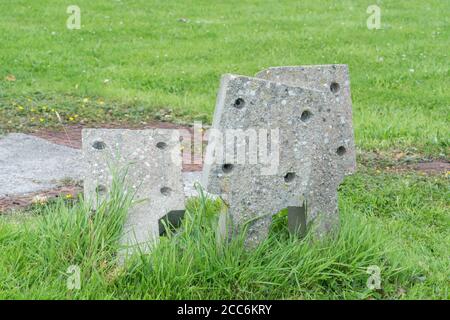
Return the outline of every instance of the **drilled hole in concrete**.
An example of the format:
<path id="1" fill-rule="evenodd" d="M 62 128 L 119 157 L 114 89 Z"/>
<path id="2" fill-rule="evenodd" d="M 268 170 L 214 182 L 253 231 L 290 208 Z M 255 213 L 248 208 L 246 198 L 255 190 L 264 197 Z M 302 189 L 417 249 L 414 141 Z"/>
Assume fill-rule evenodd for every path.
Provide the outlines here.
<path id="1" fill-rule="evenodd" d="M 168 187 L 164 187 L 160 189 L 161 194 L 163 194 L 165 196 L 169 196 L 171 194 L 172 190 Z"/>
<path id="2" fill-rule="evenodd" d="M 287 183 L 289 183 L 293 181 L 296 175 L 294 172 L 288 172 L 284 177 L 284 181 Z"/>
<path id="3" fill-rule="evenodd" d="M 106 193 L 107 189 L 106 186 L 102 185 L 98 185 L 95 190 L 97 194 L 102 194 Z"/>
<path id="4" fill-rule="evenodd" d="M 167 148 L 167 143 L 163 142 L 158 142 L 156 145 L 156 147 L 162 150 L 163 149 Z"/>
<path id="5" fill-rule="evenodd" d="M 106 148 L 106 144 L 102 141 L 95 141 L 92 145 L 93 148 L 97 150 L 102 150 Z"/>
<path id="6" fill-rule="evenodd" d="M 222 171 L 225 173 L 230 173 L 233 169 L 233 165 L 231 164 L 224 164 L 222 167 Z"/>
<path id="7" fill-rule="evenodd" d="M 241 98 L 237 98 L 239 99 L 236 99 L 234 103 L 234 107 L 238 109 L 242 109 L 245 105 L 245 101 Z"/>
<path id="8" fill-rule="evenodd" d="M 339 148 L 338 146 L 336 153 L 340 156 L 344 155 L 346 152 L 346 148 L 344 146 L 340 146 Z"/>
<path id="9" fill-rule="evenodd" d="M 301 119 L 303 122 L 307 122 L 311 119 L 312 115 L 312 113 L 308 110 L 304 110 L 306 111 L 303 111 L 301 115 Z"/>
<path id="10" fill-rule="evenodd" d="M 340 85 L 338 83 L 334 82 L 332 82 L 330 86 L 330 88 L 331 92 L 335 93 L 339 92 L 340 89 Z"/>

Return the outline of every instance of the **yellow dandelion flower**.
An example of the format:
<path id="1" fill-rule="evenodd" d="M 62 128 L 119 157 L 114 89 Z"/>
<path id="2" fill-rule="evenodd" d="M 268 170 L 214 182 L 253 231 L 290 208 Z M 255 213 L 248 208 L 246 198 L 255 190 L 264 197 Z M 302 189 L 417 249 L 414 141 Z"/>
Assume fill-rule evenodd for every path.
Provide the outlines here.
<path id="1" fill-rule="evenodd" d="M 65 198 L 68 199 L 72 199 L 73 198 L 72 194 L 66 194 Z"/>

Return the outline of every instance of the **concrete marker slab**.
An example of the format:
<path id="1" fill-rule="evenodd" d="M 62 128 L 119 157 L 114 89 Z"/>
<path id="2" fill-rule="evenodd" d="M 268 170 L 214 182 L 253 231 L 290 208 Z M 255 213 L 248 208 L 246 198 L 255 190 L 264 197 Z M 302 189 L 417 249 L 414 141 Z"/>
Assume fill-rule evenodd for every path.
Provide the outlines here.
<path id="1" fill-rule="evenodd" d="M 161 129 L 135 130 L 107 129 L 83 129 L 82 135 L 83 155 L 87 167 L 84 188 L 85 199 L 95 206 L 96 202 L 95 197 L 99 194 L 100 200 L 106 196 L 112 181 L 112 168 L 120 170 L 126 168 L 127 174 L 125 180 L 126 187 L 135 191 L 135 203 L 130 211 L 124 227 L 124 231 L 121 242 L 132 251 L 138 246 L 141 251 L 149 251 L 152 244 L 158 241 L 161 230 L 160 220 L 166 216 L 173 222 L 181 217 L 184 211 L 184 189 L 181 168 L 181 148 L 177 130 Z"/>
<path id="2" fill-rule="evenodd" d="M 285 208 L 289 210 L 290 229 L 294 231 L 305 232 L 307 226 L 314 225 L 314 233 L 320 237 L 336 229 L 339 223 L 337 208 L 337 188 L 344 176 L 355 170 L 354 146 L 348 83 L 345 79 L 345 68 L 333 74 L 333 67 L 324 67 L 324 69 L 311 68 L 304 80 L 296 82 L 296 73 L 290 78 L 283 78 L 283 68 L 274 76 L 268 71 L 265 76 L 276 81 L 233 75 L 223 75 L 217 100 L 212 129 L 213 133 L 208 146 L 206 155 L 203 182 L 209 192 L 221 195 L 227 205 L 233 225 L 239 227 L 248 223 L 247 245 L 254 246 L 261 242 L 267 235 L 273 215 Z M 267 168 L 259 157 L 262 153 L 258 150 L 258 163 L 234 163 L 227 160 L 226 150 L 220 162 L 217 158 L 217 153 L 222 153 L 229 141 L 225 132 L 231 130 L 243 132 L 244 139 L 235 143 L 233 134 L 229 135 L 233 140 L 234 152 L 244 145 L 246 162 L 252 155 L 249 144 L 254 138 L 250 131 L 260 131 L 263 135 L 256 134 L 259 145 L 266 134 L 269 141 L 269 153 L 275 152 L 270 146 L 279 147 L 279 160 L 274 171 Z M 279 129 L 279 139 L 269 139 L 274 129 Z M 330 79 L 336 79 L 330 85 Z M 316 77 L 325 74 L 320 78 Z"/>

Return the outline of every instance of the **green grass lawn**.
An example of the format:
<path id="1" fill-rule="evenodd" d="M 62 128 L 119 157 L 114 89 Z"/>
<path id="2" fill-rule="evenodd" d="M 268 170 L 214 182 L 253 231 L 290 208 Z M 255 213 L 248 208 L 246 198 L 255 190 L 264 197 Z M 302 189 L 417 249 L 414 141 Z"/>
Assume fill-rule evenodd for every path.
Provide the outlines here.
<path id="1" fill-rule="evenodd" d="M 450 119 L 449 62 L 450 42 L 450 3 L 446 1 L 380 1 L 382 30 L 368 30 L 366 8 L 377 1 L 232 1 L 149 1 L 145 0 L 115 1 L 74 1 L 81 9 L 81 30 L 66 29 L 67 2 L 55 0 L 30 1 L 24 0 L 7 0 L 0 3 L 0 31 L 2 35 L 0 55 L 0 131 L 15 130 L 29 130 L 31 126 L 59 125 L 54 110 L 58 111 L 67 123 L 85 123 L 119 121 L 138 122 L 161 117 L 174 121 L 211 120 L 221 73 L 252 75 L 269 66 L 344 63 L 350 66 L 356 140 L 357 145 L 365 150 L 396 148 L 418 152 L 437 157 L 449 155 Z M 16 81 L 4 80 L 9 75 L 15 75 Z"/>
<path id="2" fill-rule="evenodd" d="M 130 202 L 119 190 L 113 188 L 111 201 L 100 207 L 95 215 L 91 215 L 82 200 L 74 204 L 59 202 L 39 207 L 25 214 L 0 218 L 0 298 L 63 299 L 67 298 L 124 299 L 316 299 L 449 299 L 449 269 L 450 222 L 448 212 L 450 208 L 448 182 L 444 177 L 428 178 L 410 174 L 394 175 L 366 171 L 347 178 L 340 191 L 341 230 L 337 239 L 325 239 L 322 243 L 308 239 L 299 240 L 289 236 L 285 212 L 275 216 L 269 238 L 255 250 L 244 250 L 240 237 L 227 244 L 217 245 L 215 231 L 220 204 L 202 199 L 192 200 L 179 233 L 162 238 L 160 243 L 150 255 L 140 256 L 121 267 L 115 257 L 122 221 Z M 76 264 L 81 273 L 81 289 L 67 290 L 68 267 Z M 369 290 L 366 285 L 370 274 L 366 273 L 370 266 L 380 267 L 381 285 L 380 290 Z"/>
<path id="3" fill-rule="evenodd" d="M 56 0 L 2 0 L 0 7 L 0 134 L 12 131 L 27 131 L 41 127 L 61 128 L 57 113 L 65 125 L 118 122 L 135 123 L 157 120 L 190 123 L 193 119 L 211 122 L 221 73 L 252 75 L 269 66 L 344 63 L 350 66 L 355 136 L 361 162 L 356 174 L 346 179 L 339 192 L 342 229 L 338 238 L 317 242 L 288 236 L 284 212 L 276 216 L 269 238 L 256 250 L 245 251 L 239 238 L 226 245 L 216 246 L 214 226 L 220 211 L 217 203 L 196 198 L 190 202 L 187 216 L 178 234 L 165 237 L 151 255 L 143 255 L 123 266 L 116 264 L 117 240 L 129 202 L 118 189 L 113 192 L 113 199 L 92 216 L 83 200 L 52 203 L 12 215 L 0 215 L 0 298 L 122 298 L 277 299 L 349 299 L 450 299 L 450 192 L 449 173 L 428 176 L 413 172 L 397 173 L 385 170 L 382 163 L 398 164 L 390 155 L 398 152 L 447 160 L 450 156 L 450 93 L 449 88 L 450 2 L 438 0 L 422 1 L 212 1 L 78 0 L 71 2 L 81 8 L 82 30 L 68 30 L 66 26 L 68 2 Z M 381 6 L 381 30 L 367 30 L 367 6 L 375 3 Z M 67 270 L 73 264 L 81 270 L 81 290 L 67 290 Z M 381 290 L 369 290 L 366 285 L 370 265 L 381 269 Z M 383 163 L 363 162 L 373 153 L 387 155 Z"/>

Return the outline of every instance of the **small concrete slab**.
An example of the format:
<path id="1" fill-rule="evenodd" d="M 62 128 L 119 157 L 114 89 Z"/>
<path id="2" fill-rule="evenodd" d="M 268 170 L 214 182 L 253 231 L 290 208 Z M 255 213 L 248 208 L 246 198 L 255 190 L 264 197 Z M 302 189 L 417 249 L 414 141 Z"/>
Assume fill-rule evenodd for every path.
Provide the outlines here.
<path id="1" fill-rule="evenodd" d="M 160 220 L 165 217 L 172 223 L 177 223 L 184 211 L 184 194 L 181 167 L 181 154 L 180 137 L 177 130 L 160 129 L 138 130 L 103 129 L 84 129 L 82 133 L 83 158 L 86 165 L 86 175 L 84 181 L 84 190 L 85 198 L 95 208 L 98 202 L 106 198 L 110 190 L 114 171 L 126 170 L 125 187 L 134 193 L 134 204 L 128 214 L 121 243 L 135 251 L 137 244 L 140 250 L 147 251 L 151 249 L 151 244 L 159 239 L 160 231 Z"/>
<path id="2" fill-rule="evenodd" d="M 33 193 L 56 188 L 62 183 L 66 183 L 70 180 L 79 181 L 82 177 L 82 170 L 81 155 L 80 151 L 64 146 L 53 144 L 43 139 L 28 135 L 19 133 L 12 133 L 0 138 L 0 197 Z"/>

